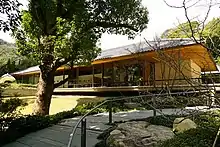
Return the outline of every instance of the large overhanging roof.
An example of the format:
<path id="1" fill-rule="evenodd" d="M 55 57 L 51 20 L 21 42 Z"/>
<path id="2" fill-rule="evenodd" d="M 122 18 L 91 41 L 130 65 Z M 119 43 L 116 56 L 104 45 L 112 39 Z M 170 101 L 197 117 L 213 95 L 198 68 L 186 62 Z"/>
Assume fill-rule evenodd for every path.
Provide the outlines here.
<path id="1" fill-rule="evenodd" d="M 101 61 L 101 60 L 123 56 L 129 55 L 137 53 L 147 52 L 156 50 L 173 48 L 178 47 L 192 45 L 196 44 L 195 42 L 190 39 L 161 39 L 163 40 L 155 41 L 150 41 L 146 42 L 146 41 L 138 43 L 128 45 L 115 48 L 111 49 L 103 50 L 102 51 L 97 57 L 94 61 Z M 39 66 L 34 66 L 24 70 L 12 73 L 10 74 L 13 75 L 20 75 L 35 74 L 40 72 L 40 70 Z"/>
<path id="2" fill-rule="evenodd" d="M 161 39 L 163 40 L 151 41 L 146 41 L 138 43 L 128 45 L 115 48 L 111 49 L 104 50 L 99 54 L 95 60 L 100 60 L 104 59 L 117 57 L 129 55 L 137 53 L 145 52 L 162 49 L 171 48 L 188 45 L 190 45 L 197 44 L 191 39 Z"/>
<path id="3" fill-rule="evenodd" d="M 39 73 L 40 69 L 39 66 L 35 66 L 28 68 L 24 70 L 23 70 L 16 72 L 10 74 L 12 75 L 21 75 L 29 73 L 29 74 L 34 73 Z"/>

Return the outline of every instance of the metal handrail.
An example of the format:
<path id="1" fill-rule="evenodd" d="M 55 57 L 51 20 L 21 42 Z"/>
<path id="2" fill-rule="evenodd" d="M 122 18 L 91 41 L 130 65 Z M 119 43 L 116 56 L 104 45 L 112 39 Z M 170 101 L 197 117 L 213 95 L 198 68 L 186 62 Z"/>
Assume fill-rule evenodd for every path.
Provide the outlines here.
<path id="1" fill-rule="evenodd" d="M 163 83 L 170 82 L 175 82 L 173 83 L 180 81 L 186 81 L 186 79 L 182 78 L 178 78 L 174 79 L 167 79 L 155 80 L 138 81 L 117 82 L 116 81 L 112 82 L 113 81 L 109 82 L 97 83 L 98 82 L 94 83 L 86 83 L 78 84 L 74 83 L 70 85 L 74 87 L 74 88 L 81 87 L 91 87 L 95 86 L 93 87 L 106 86 L 113 86 L 130 85 L 139 85 L 148 86 L 152 86 L 156 83 L 154 82 L 165 82 Z M 192 81 L 198 82 L 202 84 L 210 84 L 213 82 L 209 80 L 212 79 L 216 79 L 220 80 L 219 79 L 218 77 L 208 78 L 210 77 L 203 77 L 199 78 L 189 78 L 189 80 L 194 80 Z"/>
<path id="2" fill-rule="evenodd" d="M 168 93 L 166 93 L 152 94 L 136 96 L 126 97 L 109 97 L 104 101 L 89 111 L 84 115 L 80 118 L 74 127 L 70 135 L 70 136 L 69 140 L 68 145 L 67 147 L 71 147 L 72 141 L 75 134 L 77 128 L 81 121 L 85 118 L 93 111 L 104 104 L 108 102 L 119 101 L 119 100 L 134 99 L 145 97 L 150 97 L 154 96 L 152 97 L 159 96 L 164 96 L 169 94 L 170 95 L 177 95 L 186 94 L 195 93 L 195 91 L 191 92 L 190 91 L 186 92 L 182 92 Z M 161 111 L 157 109 L 153 106 L 147 103 L 147 105 L 149 105 L 153 110 L 155 115 L 157 111 L 159 113 L 165 118 L 168 119 Z M 203 91 L 199 91 L 197 92 L 201 92 Z M 208 91 L 204 91 L 202 92 L 206 92 Z"/>
<path id="3" fill-rule="evenodd" d="M 78 126 L 83 119 L 93 111 L 107 102 L 109 101 L 107 100 L 105 100 L 105 101 L 95 107 L 88 112 L 80 118 L 78 122 L 77 122 L 70 135 L 70 138 L 68 143 L 68 147 L 71 147 L 72 140 Z"/>

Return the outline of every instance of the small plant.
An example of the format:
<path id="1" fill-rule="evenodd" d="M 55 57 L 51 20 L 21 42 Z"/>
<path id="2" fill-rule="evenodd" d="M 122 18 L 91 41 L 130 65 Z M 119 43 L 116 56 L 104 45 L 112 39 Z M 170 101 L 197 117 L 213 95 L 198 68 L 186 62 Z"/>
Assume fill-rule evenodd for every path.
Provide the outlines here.
<path id="1" fill-rule="evenodd" d="M 23 107 L 27 105 L 28 104 L 24 102 L 20 99 L 16 98 L 11 98 L 4 101 L 1 101 L 0 108 L 0 117 L 17 117 L 19 114 L 20 116 L 19 109 L 17 108 L 22 107 Z"/>

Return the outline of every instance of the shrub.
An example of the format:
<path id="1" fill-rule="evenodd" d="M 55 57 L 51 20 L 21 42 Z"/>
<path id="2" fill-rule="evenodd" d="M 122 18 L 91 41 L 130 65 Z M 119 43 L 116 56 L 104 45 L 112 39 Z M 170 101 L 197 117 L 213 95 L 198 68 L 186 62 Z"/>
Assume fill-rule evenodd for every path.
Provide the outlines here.
<path id="1" fill-rule="evenodd" d="M 87 104 L 89 105 L 80 105 L 73 109 L 73 110 L 61 112 L 53 115 L 44 116 L 32 115 L 23 116 L 17 117 L 19 118 L 13 117 L 1 118 L 0 121 L 0 146 L 1 146 L 12 141 L 16 140 L 16 139 L 25 135 L 28 133 L 42 129 L 50 126 L 59 122 L 64 119 L 74 117 L 83 115 L 92 109 L 95 105 L 91 104 Z M 100 108 L 95 111 L 91 113 L 93 114 L 106 111 L 106 109 L 102 108 Z"/>
<path id="2" fill-rule="evenodd" d="M 187 131 L 186 131 L 183 133 L 178 134 L 173 138 L 164 142 L 159 145 L 161 147 L 208 147 L 212 146 L 213 142 L 214 142 L 215 136 L 217 132 L 217 130 L 212 130 L 205 128 L 199 127 L 195 129 L 191 129 Z"/>
<path id="3" fill-rule="evenodd" d="M 194 119 L 195 123 L 199 126 L 195 129 L 191 129 L 182 133 L 176 135 L 175 137 L 160 144 L 161 147 L 177 147 L 175 146 L 182 147 L 190 146 L 197 147 L 208 147 L 212 146 L 213 143 L 219 127 L 220 125 L 220 111 L 209 111 L 211 112 L 206 112 L 202 114 L 197 114 L 199 115 L 194 116 Z M 218 140 L 216 146 L 220 146 L 220 142 Z"/>
<path id="4" fill-rule="evenodd" d="M 23 107 L 27 105 L 27 103 L 26 103 L 20 99 L 16 98 L 12 98 L 8 99 L 4 100 L 6 101 L 1 101 L 0 108 L 0 117 L 16 117 L 20 114 L 19 111 L 18 107 L 21 107 L 19 106 Z"/>
<path id="5" fill-rule="evenodd" d="M 212 146 L 213 143 L 217 132 L 220 125 L 220 111 L 215 111 L 213 112 L 208 112 L 201 114 L 196 115 L 192 118 L 192 116 L 187 116 L 184 117 L 189 117 L 191 119 L 193 119 L 198 126 L 196 129 L 191 129 L 182 133 L 178 134 L 176 134 L 174 138 L 167 140 L 164 142 L 159 143 L 157 146 L 160 147 L 208 147 Z M 172 128 L 174 119 L 178 117 L 183 117 L 184 116 L 174 115 L 165 115 L 166 119 L 162 116 L 150 117 L 143 119 L 129 120 L 132 121 L 146 121 L 152 124 L 157 125 L 161 125 Z M 98 147 L 102 146 L 104 147 L 105 145 L 106 139 L 108 138 L 109 134 L 115 127 L 106 130 L 101 134 L 97 138 L 101 140 L 96 146 Z M 217 141 L 217 145 L 215 146 L 220 146 L 220 141 Z M 119 123 L 123 123 L 125 122 L 121 122 Z"/>
<path id="6" fill-rule="evenodd" d="M 57 123 L 63 119 L 73 117 L 78 116 L 79 113 L 75 112 L 74 110 L 70 110 L 70 111 L 61 112 L 54 115 L 46 116 L 41 116 L 35 115 L 31 116 L 31 115 L 26 116 L 22 116 L 18 118 L 11 117 L 3 118 L 0 119 L 0 146 L 1 146 L 12 141 L 16 140 L 16 139 L 25 135 L 28 133 L 36 131 L 50 126 Z"/>

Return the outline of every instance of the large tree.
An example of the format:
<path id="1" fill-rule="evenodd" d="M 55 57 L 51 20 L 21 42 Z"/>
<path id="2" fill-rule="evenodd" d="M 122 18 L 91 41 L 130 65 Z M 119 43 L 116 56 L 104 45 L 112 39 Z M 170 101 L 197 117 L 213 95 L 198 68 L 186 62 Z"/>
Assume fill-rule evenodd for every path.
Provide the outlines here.
<path id="1" fill-rule="evenodd" d="M 168 29 L 163 32 L 161 36 L 161 38 L 189 38 L 191 35 L 191 30 L 190 26 L 188 22 L 186 22 L 181 24 L 180 24 L 177 26 L 173 28 Z M 195 34 L 197 34 L 198 33 L 199 23 L 200 22 L 195 21 L 191 22 L 192 24 L 192 29 Z"/>
<path id="2" fill-rule="evenodd" d="M 58 83 L 54 83 L 54 79 L 55 71 L 61 66 L 65 64 L 72 63 L 71 66 L 73 65 L 90 63 L 90 61 L 96 57 L 100 50 L 96 45 L 97 41 L 99 41 L 101 34 L 105 32 L 117 34 L 127 35 L 132 38 L 138 33 L 142 31 L 147 27 L 148 19 L 148 13 L 147 8 L 143 7 L 140 0 L 71 0 L 65 1 L 63 0 L 30 0 L 29 3 L 28 11 L 24 11 L 22 17 L 22 25 L 14 34 L 16 38 L 19 51 L 22 55 L 31 56 L 40 61 L 40 77 L 38 87 L 37 98 L 35 102 L 34 114 L 46 115 L 49 114 L 49 110 L 51 101 L 51 97 L 55 88 L 65 83 L 68 79 L 66 79 Z"/>
<path id="3" fill-rule="evenodd" d="M 19 14 L 20 12 L 19 7 L 21 4 L 21 3 L 17 1 L 19 0 L 0 0 L 0 30 L 3 30 L 5 32 L 11 30 L 12 30 L 19 25 L 19 20 L 20 14 Z"/>
<path id="4" fill-rule="evenodd" d="M 171 28 L 167 30 L 162 33 L 161 38 L 191 38 L 193 32 L 193 37 L 197 38 L 199 40 L 208 48 L 209 48 L 213 56 L 217 62 L 219 62 L 220 50 L 220 18 L 214 18 L 206 24 L 205 23 L 204 28 L 200 25 L 202 24 L 196 21 L 188 22 L 187 22 L 180 24 L 177 27 Z"/>

